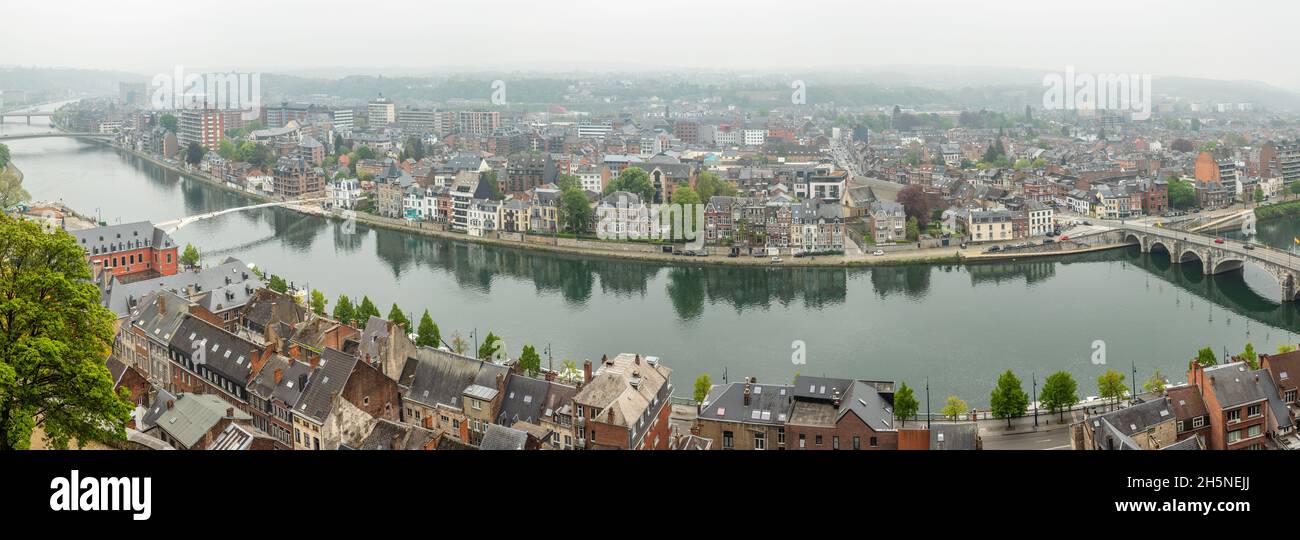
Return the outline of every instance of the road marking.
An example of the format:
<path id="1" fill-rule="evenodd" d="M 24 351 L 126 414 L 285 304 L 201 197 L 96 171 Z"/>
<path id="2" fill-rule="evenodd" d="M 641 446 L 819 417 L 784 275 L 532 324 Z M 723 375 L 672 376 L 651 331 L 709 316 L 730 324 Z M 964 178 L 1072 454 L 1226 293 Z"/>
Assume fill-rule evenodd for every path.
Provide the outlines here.
<path id="1" fill-rule="evenodd" d="M 1070 448 L 1070 445 L 1062 445 L 1060 446 L 1052 447 L 1045 449 L 1048 450 L 1052 450 L 1065 449 Z"/>

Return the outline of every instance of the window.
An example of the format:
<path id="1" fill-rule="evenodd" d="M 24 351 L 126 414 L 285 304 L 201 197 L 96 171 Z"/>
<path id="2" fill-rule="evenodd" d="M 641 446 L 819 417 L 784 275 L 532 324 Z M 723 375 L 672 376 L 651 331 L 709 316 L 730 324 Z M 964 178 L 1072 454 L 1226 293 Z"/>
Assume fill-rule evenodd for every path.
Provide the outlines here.
<path id="1" fill-rule="evenodd" d="M 730 431 L 723 431 L 723 449 L 730 449 L 734 448 L 733 433 Z"/>
<path id="2" fill-rule="evenodd" d="M 1285 393 L 1285 401 L 1289 403 L 1294 403 L 1297 399 L 1297 390 L 1290 390 Z"/>
<path id="3" fill-rule="evenodd" d="M 482 405 L 480 401 L 476 399 L 471 399 L 472 407 L 475 410 L 481 410 L 482 406 L 480 405 Z"/>
<path id="4" fill-rule="evenodd" d="M 821 435 L 816 435 L 815 438 L 815 443 L 818 447 L 819 446 L 823 444 L 823 436 Z"/>
<path id="5" fill-rule="evenodd" d="M 1262 414 L 1261 405 L 1257 404 L 1249 407 L 1248 408 L 1247 416 L 1251 418 L 1259 416 Z"/>
<path id="6" fill-rule="evenodd" d="M 871 436 L 869 442 L 870 446 L 874 448 L 878 446 L 878 444 L 877 437 L 873 436 Z"/>
<path id="7" fill-rule="evenodd" d="M 784 445 L 785 441 L 785 432 L 783 427 L 778 428 L 778 444 Z"/>
<path id="8" fill-rule="evenodd" d="M 761 432 L 756 432 L 754 435 L 754 450 L 765 450 L 765 434 Z"/>
<path id="9" fill-rule="evenodd" d="M 1241 438 L 1241 433 L 1240 429 L 1235 431 L 1229 431 L 1227 438 L 1227 442 L 1230 444 L 1238 442 Z"/>
<path id="10" fill-rule="evenodd" d="M 1226 417 L 1226 422 L 1234 422 L 1239 421 L 1240 415 L 1240 410 L 1233 409 L 1227 412 Z"/>
<path id="11" fill-rule="evenodd" d="M 1262 434 L 1262 426 L 1258 424 L 1250 426 L 1247 430 L 1247 438 L 1256 437 Z"/>
<path id="12" fill-rule="evenodd" d="M 1205 422 L 1204 417 L 1196 417 L 1192 419 L 1192 426 L 1194 429 L 1203 427 Z"/>
<path id="13" fill-rule="evenodd" d="M 852 439 L 852 446 L 853 450 L 861 450 L 861 441 L 859 436 L 854 436 Z"/>
<path id="14" fill-rule="evenodd" d="M 840 440 L 838 436 L 832 436 L 832 450 L 839 450 L 840 446 Z M 820 436 L 818 437 L 819 441 L 818 444 L 820 444 Z"/>
<path id="15" fill-rule="evenodd" d="M 798 442 L 799 448 L 806 448 L 806 438 L 805 434 L 799 434 L 798 438 L 799 444 Z"/>

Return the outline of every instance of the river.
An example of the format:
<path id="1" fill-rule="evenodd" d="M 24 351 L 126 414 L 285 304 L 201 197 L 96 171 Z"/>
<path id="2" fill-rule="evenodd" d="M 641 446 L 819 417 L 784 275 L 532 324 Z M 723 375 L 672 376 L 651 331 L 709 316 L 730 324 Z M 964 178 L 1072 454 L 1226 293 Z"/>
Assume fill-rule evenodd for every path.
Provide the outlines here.
<path id="1" fill-rule="evenodd" d="M 447 339 L 456 330 L 472 343 L 470 331 L 502 335 L 513 356 L 524 344 L 552 347 L 556 367 L 564 357 L 580 360 L 626 351 L 658 356 L 674 370 L 678 396 L 689 396 L 694 377 L 707 371 L 715 382 L 752 375 L 765 382 L 789 382 L 795 373 L 904 381 L 919 391 L 928 377 L 935 411 L 950 393 L 983 407 L 1000 371 L 1014 369 L 1030 392 L 1032 375 L 1040 382 L 1052 371 L 1067 370 L 1078 379 L 1080 397 L 1096 394 L 1096 377 L 1108 366 L 1127 374 L 1136 366 L 1139 384 L 1158 368 L 1173 382 L 1184 381 L 1187 362 L 1201 346 L 1238 353 L 1249 340 L 1262 353 L 1296 341 L 1300 318 L 1296 304 L 1280 304 L 1278 284 L 1259 269 L 1206 278 L 1195 265 L 1172 265 L 1165 254 L 1143 255 L 1133 248 L 1063 258 L 973 265 L 924 265 L 853 269 L 683 267 L 556 255 L 430 238 L 361 226 L 349 235 L 341 224 L 275 207 L 236 213 L 190 225 L 174 234 L 176 241 L 201 247 L 207 265 L 233 255 L 299 284 L 322 290 L 332 302 L 341 293 L 370 296 L 385 314 L 394 301 L 416 317 L 427 308 Z M 253 203 L 246 198 L 178 175 L 100 144 L 67 138 L 10 141 L 13 160 L 26 173 L 25 186 L 35 200 L 61 200 L 83 214 L 98 215 L 110 223 L 148 219 L 160 221 Z M 1289 250 L 1300 229 L 1295 221 L 1260 224 L 1260 239 Z M 48 130 L 10 121 L 1 133 Z M 1094 363 L 1098 342 L 1104 345 L 1105 366 Z M 794 346 L 803 345 L 805 363 L 795 363 Z"/>

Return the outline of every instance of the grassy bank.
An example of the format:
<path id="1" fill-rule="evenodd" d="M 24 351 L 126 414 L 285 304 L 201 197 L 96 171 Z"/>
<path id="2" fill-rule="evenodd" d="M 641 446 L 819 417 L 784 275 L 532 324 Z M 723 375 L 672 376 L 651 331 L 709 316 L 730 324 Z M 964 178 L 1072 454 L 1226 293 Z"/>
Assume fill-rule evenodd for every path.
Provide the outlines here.
<path id="1" fill-rule="evenodd" d="M 1284 202 L 1256 208 L 1254 211 L 1256 218 L 1261 221 L 1274 219 L 1287 218 L 1300 218 L 1300 200 L 1295 200 Z"/>

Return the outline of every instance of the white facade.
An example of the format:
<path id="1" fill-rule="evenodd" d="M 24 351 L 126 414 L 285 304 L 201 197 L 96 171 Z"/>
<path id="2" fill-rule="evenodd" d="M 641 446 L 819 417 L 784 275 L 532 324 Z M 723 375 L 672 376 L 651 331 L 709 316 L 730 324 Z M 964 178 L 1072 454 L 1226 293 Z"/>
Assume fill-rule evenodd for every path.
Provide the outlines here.
<path id="1" fill-rule="evenodd" d="M 760 146 L 764 144 L 767 136 L 767 130 L 761 129 L 745 129 L 743 132 L 744 145 L 749 146 Z"/>
<path id="2" fill-rule="evenodd" d="M 362 191 L 358 179 L 348 179 L 340 179 L 329 182 L 326 187 L 327 196 L 332 204 L 337 208 L 350 209 L 355 208 L 360 198 Z"/>

